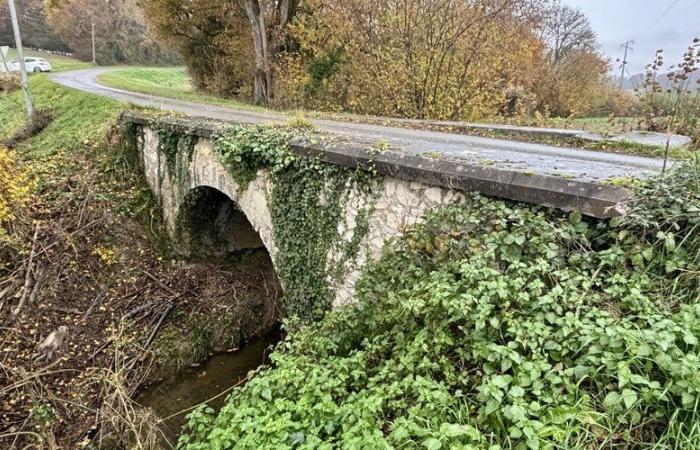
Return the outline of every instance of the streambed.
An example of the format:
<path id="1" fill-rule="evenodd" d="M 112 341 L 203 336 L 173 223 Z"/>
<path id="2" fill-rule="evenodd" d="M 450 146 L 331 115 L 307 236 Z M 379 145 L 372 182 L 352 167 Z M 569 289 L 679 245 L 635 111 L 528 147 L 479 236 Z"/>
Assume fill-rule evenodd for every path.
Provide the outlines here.
<path id="1" fill-rule="evenodd" d="M 151 386 L 138 396 L 136 401 L 143 406 L 150 408 L 160 417 L 165 419 L 162 429 L 165 438 L 174 445 L 186 420 L 186 416 L 193 407 L 205 402 L 216 410 L 220 409 L 232 387 L 243 383 L 249 372 L 269 362 L 269 355 L 274 345 L 281 340 L 282 333 L 277 329 L 246 345 L 238 351 L 214 355 L 198 367 L 186 370 L 175 379 Z"/>

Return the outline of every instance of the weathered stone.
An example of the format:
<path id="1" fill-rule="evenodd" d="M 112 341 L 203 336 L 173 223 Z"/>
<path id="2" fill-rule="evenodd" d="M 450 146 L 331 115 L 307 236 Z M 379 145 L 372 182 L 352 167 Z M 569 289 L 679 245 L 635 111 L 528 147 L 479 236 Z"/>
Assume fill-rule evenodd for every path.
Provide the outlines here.
<path id="1" fill-rule="evenodd" d="M 485 194 L 555 206 L 565 209 L 579 209 L 588 214 L 605 217 L 621 214 L 621 206 L 628 194 L 625 190 L 608 186 L 521 174 L 408 155 L 398 155 L 385 152 L 377 156 L 360 149 L 341 145 L 331 150 L 321 152 L 314 148 L 294 149 L 299 153 L 312 154 L 329 163 L 346 165 L 352 167 L 364 167 L 370 163 L 383 176 L 376 198 L 352 193 L 348 199 L 338 230 L 341 240 L 350 241 L 356 228 L 359 212 L 365 210 L 371 201 L 368 231 L 361 242 L 354 262 L 347 264 L 335 287 L 335 307 L 353 301 L 355 283 L 364 264 L 379 255 L 386 240 L 400 234 L 407 225 L 415 224 L 428 210 L 465 201 L 465 192 L 479 191 Z M 272 187 L 271 175 L 264 170 L 260 170 L 244 191 L 226 168 L 220 163 L 212 147 L 210 128 L 202 127 L 187 131 L 196 133 L 200 138 L 195 146 L 188 169 L 188 186 L 172 186 L 166 160 L 159 155 L 158 136 L 149 126 L 147 121 L 131 118 L 132 122 L 143 126 L 142 153 L 146 177 L 149 185 L 161 203 L 168 230 L 174 236 L 186 193 L 204 186 L 216 189 L 233 201 L 250 223 L 269 252 L 274 263 L 277 252 L 268 200 Z M 342 261 L 342 255 L 331 252 L 327 259 L 330 263 Z M 338 199 L 327 198 L 321 201 L 332 202 Z"/>

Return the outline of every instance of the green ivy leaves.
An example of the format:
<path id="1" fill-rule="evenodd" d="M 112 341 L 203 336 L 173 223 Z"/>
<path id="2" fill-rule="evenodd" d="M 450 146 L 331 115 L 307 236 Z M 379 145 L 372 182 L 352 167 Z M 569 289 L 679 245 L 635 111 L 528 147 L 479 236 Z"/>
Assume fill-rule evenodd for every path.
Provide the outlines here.
<path id="1" fill-rule="evenodd" d="M 368 206 L 358 212 L 357 224 L 350 241 L 343 244 L 342 261 L 335 267 L 329 266 L 329 253 L 339 245 L 338 225 L 344 217 L 346 203 L 350 192 L 359 190 L 370 199 L 374 178 L 363 172 L 321 162 L 317 159 L 299 157 L 290 151 L 289 144 L 299 131 L 286 127 L 260 126 L 241 126 L 233 126 L 215 138 L 214 147 L 223 163 L 243 190 L 255 179 L 259 170 L 266 169 L 272 178 L 273 189 L 268 200 L 273 226 L 274 239 L 278 249 L 275 264 L 284 289 L 284 304 L 289 315 L 308 321 L 322 317 L 329 308 L 334 294 L 330 284 L 331 279 L 341 276 L 346 264 L 354 259 L 358 252 L 360 242 L 368 231 Z M 309 135 L 309 139 L 317 139 Z"/>

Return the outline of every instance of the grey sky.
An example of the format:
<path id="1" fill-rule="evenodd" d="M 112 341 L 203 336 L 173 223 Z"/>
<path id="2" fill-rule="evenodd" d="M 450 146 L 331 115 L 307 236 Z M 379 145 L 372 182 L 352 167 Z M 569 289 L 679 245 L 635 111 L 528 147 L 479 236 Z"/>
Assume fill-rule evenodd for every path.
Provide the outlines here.
<path id="1" fill-rule="evenodd" d="M 601 50 L 613 60 L 614 70 L 619 71 L 619 63 L 614 62 L 618 58 L 622 59 L 623 51 L 619 45 L 628 40 L 634 40 L 634 51 L 628 58 L 630 64 L 628 68 L 631 73 L 643 72 L 645 65 L 652 61 L 656 50 L 660 48 L 664 49 L 666 65 L 677 63 L 685 50 L 695 37 L 700 37 L 700 0 L 563 0 L 568 4 L 579 7 L 589 18 L 601 44 Z"/>

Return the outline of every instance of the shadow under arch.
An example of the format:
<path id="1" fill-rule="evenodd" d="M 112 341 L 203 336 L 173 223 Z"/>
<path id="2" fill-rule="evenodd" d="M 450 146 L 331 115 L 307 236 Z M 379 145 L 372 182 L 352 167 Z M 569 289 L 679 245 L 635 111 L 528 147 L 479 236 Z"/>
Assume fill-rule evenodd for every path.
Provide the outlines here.
<path id="1" fill-rule="evenodd" d="M 179 208 L 176 221 L 177 251 L 188 257 L 221 259 L 245 251 L 267 250 L 258 233 L 238 206 L 229 196 L 217 189 L 209 186 L 200 186 L 189 190 Z"/>

